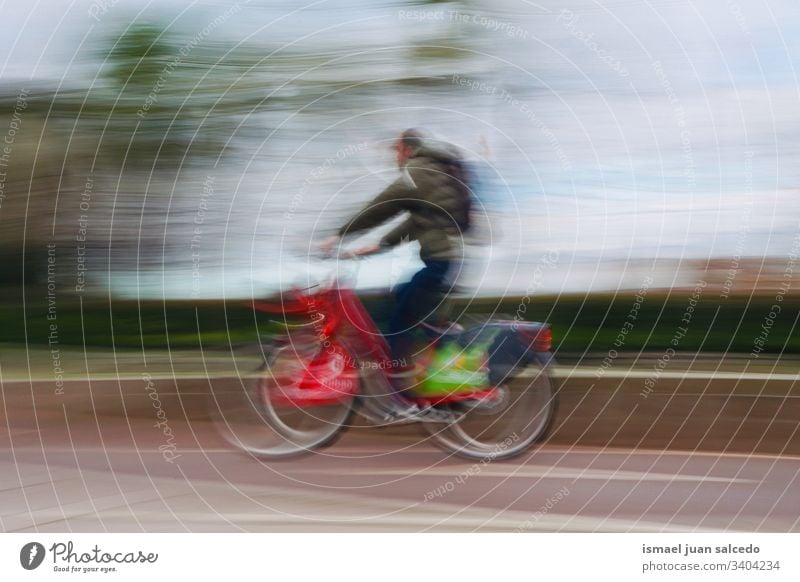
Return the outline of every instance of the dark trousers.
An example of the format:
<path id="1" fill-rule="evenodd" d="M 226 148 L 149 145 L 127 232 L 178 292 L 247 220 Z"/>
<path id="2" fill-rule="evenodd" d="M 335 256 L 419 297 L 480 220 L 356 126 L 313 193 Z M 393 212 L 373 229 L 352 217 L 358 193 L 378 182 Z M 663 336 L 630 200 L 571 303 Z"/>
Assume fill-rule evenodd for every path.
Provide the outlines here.
<path id="1" fill-rule="evenodd" d="M 405 360 L 410 365 L 410 358 L 414 340 L 414 328 L 420 323 L 432 315 L 444 296 L 446 278 L 451 267 L 451 260 L 423 260 L 426 266 L 416 273 L 410 281 L 397 287 L 395 308 L 390 318 L 387 338 L 391 349 L 392 357 L 397 361 Z"/>

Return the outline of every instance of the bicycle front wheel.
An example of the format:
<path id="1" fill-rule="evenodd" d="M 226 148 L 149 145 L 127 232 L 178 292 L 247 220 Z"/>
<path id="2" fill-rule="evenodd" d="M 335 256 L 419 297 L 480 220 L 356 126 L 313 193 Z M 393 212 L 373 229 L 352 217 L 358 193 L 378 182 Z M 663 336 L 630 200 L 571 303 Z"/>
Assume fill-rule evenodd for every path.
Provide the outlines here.
<path id="1" fill-rule="evenodd" d="M 508 458 L 518 455 L 545 437 L 553 421 L 557 405 L 557 394 L 549 369 L 549 363 L 546 355 L 536 354 L 528 365 L 510 371 L 497 388 L 499 396 L 491 402 L 467 402 L 451 405 L 459 416 L 457 421 L 445 426 L 425 423 L 425 427 L 441 447 L 460 456 L 471 459 L 492 460 Z"/>
<path id="2" fill-rule="evenodd" d="M 243 377 L 241 389 L 215 394 L 211 409 L 215 423 L 223 437 L 234 446 L 255 456 L 272 459 L 290 458 L 332 444 L 343 428 L 348 425 L 355 404 L 355 394 L 349 394 L 335 400 L 317 404 L 306 402 L 302 404 L 294 403 L 285 397 L 307 364 L 308 354 L 299 353 L 297 345 L 267 345 L 264 350 L 266 357 L 265 363 L 252 374 Z"/>

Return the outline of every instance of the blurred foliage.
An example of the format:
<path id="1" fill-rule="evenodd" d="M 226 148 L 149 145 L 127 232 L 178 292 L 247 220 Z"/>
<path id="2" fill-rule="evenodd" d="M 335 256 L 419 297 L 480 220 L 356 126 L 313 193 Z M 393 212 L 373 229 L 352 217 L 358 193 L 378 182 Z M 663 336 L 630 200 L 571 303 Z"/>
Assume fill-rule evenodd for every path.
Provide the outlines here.
<path id="1" fill-rule="evenodd" d="M 379 53 L 391 67 L 377 66 L 373 51 L 356 52 L 343 58 L 341 50 L 217 42 L 202 29 L 185 29 L 158 22 L 133 24 L 107 32 L 99 44 L 87 44 L 83 63 L 98 74 L 57 88 L 55 83 L 38 83 L 30 93 L 5 184 L 0 233 L 0 258 L 7 267 L 0 279 L 3 284 L 45 284 L 47 243 L 57 243 L 59 275 L 75 274 L 76 225 L 84 214 L 89 224 L 86 257 L 90 272 L 105 273 L 113 258 L 115 269 L 132 270 L 143 264 L 179 260 L 185 234 L 142 237 L 142 223 L 159 229 L 170 209 L 178 214 L 197 193 L 190 188 L 199 173 L 204 180 L 210 164 L 239 163 L 253 154 L 277 122 L 273 112 L 310 119 L 352 106 L 352 95 L 343 89 L 358 85 L 366 110 L 388 93 L 413 86 L 450 88 L 449 75 L 465 64 L 453 60 L 464 51 L 438 48 L 448 40 L 433 43 L 421 38 L 417 47 L 401 47 L 394 53 Z M 19 88 L 8 85 L 0 96 L 0 123 L 12 115 Z M 426 73 L 421 76 L 408 63 L 426 55 Z M 165 254 L 164 247 L 179 249 L 176 254 Z M 61 295 L 69 294 L 70 284 L 59 289 Z M 86 193 L 89 204 L 79 207 Z"/>
<path id="2" fill-rule="evenodd" d="M 143 93 L 149 92 L 162 73 L 169 57 L 173 52 L 166 40 L 166 32 L 161 28 L 155 25 L 147 23 L 133 25 L 124 31 L 108 50 L 107 59 L 107 76 L 116 90 L 131 89 Z"/>
<path id="3" fill-rule="evenodd" d="M 546 321 L 552 325 L 556 352 L 607 352 L 611 349 L 630 352 L 646 351 L 661 352 L 670 347 L 679 352 L 734 352 L 749 353 L 774 300 L 767 297 L 736 297 L 715 301 L 710 298 L 697 304 L 688 327 L 681 321 L 685 314 L 689 296 L 679 293 L 664 294 L 652 291 L 642 305 L 633 328 L 625 338 L 624 347 L 614 345 L 634 301 L 633 294 L 540 296 L 529 304 L 524 319 L 532 321 Z M 58 324 L 60 343 L 66 345 L 103 347 L 193 349 L 253 342 L 259 337 L 281 330 L 271 315 L 253 312 L 244 302 L 174 302 L 86 301 L 82 304 L 63 300 L 58 303 Z M 0 330 L 0 342 L 46 344 L 48 336 L 47 306 L 42 297 L 30 297 L 26 309 L 10 296 L 0 308 L 0 319 L 6 323 Z M 780 315 L 771 328 L 763 354 L 800 353 L 800 335 L 794 333 L 794 324 L 800 312 L 800 297 L 787 296 Z M 491 314 L 496 318 L 513 318 L 520 304 L 520 297 L 502 299 L 480 298 L 469 301 L 454 299 L 454 313 Z M 386 313 L 386 297 L 371 295 L 362 298 L 372 313 Z M 672 343 L 680 326 L 689 328 L 676 346 Z"/>

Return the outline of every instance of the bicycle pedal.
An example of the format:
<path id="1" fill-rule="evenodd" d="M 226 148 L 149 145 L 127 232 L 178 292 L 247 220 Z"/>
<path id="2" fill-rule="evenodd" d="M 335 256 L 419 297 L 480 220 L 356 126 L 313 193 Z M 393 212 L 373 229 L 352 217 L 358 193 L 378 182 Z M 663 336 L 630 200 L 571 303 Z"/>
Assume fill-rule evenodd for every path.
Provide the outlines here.
<path id="1" fill-rule="evenodd" d="M 415 406 L 407 409 L 395 410 L 391 411 L 386 417 L 386 421 L 398 424 L 408 422 L 453 423 L 455 418 L 452 413 L 430 407 L 420 409 Z"/>

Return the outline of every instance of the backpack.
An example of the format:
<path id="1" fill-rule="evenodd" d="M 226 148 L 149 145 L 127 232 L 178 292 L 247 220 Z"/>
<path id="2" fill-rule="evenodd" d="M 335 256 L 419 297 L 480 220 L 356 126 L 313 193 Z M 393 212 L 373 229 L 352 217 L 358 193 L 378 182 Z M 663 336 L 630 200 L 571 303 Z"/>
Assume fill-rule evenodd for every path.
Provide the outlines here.
<path id="1" fill-rule="evenodd" d="M 472 174 L 467 165 L 461 158 L 452 157 L 440 160 L 447 174 L 453 181 L 453 183 L 458 193 L 463 211 L 463 219 L 456 221 L 462 232 L 468 232 L 472 226 L 473 193 L 472 192 L 473 178 Z"/>

